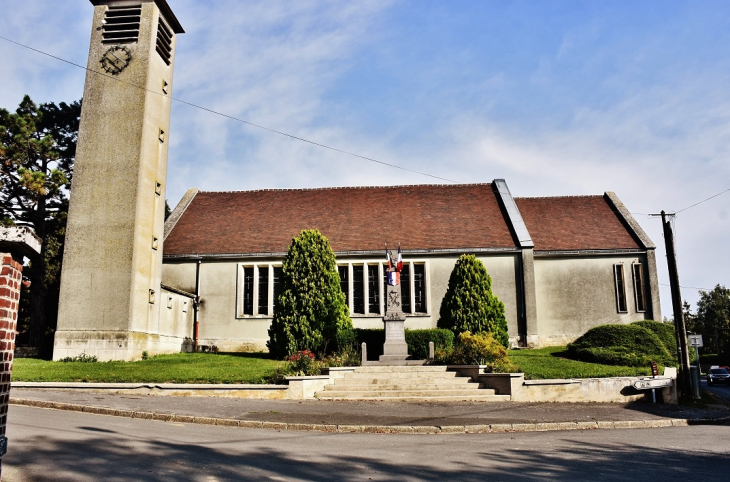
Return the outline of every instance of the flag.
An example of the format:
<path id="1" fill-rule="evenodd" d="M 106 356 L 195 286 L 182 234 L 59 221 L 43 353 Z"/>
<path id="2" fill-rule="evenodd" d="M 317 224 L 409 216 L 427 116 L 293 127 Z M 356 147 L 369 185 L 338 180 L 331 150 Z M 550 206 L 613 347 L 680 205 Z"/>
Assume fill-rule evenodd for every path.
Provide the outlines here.
<path id="1" fill-rule="evenodd" d="M 403 264 L 401 252 L 401 248 L 399 244 L 398 255 L 396 265 L 396 269 L 399 274 L 402 270 Z"/>

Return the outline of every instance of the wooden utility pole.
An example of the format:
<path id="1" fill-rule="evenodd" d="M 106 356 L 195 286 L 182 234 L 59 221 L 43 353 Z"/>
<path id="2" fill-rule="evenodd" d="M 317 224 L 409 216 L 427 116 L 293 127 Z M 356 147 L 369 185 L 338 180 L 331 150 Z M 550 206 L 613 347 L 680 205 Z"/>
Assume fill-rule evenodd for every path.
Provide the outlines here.
<path id="1" fill-rule="evenodd" d="M 666 219 L 675 215 L 673 214 L 667 214 L 661 210 L 661 214 L 668 266 L 674 317 L 680 367 L 681 393 L 683 398 L 688 399 L 692 397 L 690 365 L 685 321 L 682 309 L 682 302 L 672 228 L 670 222 Z"/>

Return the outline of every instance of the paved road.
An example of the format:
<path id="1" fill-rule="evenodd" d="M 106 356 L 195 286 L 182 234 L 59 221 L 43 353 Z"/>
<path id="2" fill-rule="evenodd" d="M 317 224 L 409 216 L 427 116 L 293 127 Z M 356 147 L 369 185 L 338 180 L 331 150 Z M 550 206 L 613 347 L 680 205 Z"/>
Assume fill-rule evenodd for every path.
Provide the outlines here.
<path id="1" fill-rule="evenodd" d="M 707 385 L 706 377 L 701 380 L 701 387 L 710 391 L 727 401 L 730 402 L 730 385 L 720 385 L 716 384 L 711 387 Z"/>
<path id="2" fill-rule="evenodd" d="M 532 480 L 543 478 L 566 480 L 726 480 L 730 469 L 730 427 L 718 425 L 647 429 L 495 434 L 418 435 L 356 434 L 262 430 L 183 424 L 70 412 L 11 405 L 9 416 L 9 452 L 3 459 L 3 481 L 126 481 L 130 480 L 159 481 L 284 480 L 379 480 L 400 481 L 423 480 Z"/>

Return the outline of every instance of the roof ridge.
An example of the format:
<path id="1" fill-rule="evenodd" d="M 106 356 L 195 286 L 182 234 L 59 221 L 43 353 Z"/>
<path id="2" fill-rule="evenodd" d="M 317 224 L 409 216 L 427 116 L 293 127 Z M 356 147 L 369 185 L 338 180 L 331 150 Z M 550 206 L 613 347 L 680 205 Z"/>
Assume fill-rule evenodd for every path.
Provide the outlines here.
<path id="1" fill-rule="evenodd" d="M 341 186 L 329 187 L 307 188 L 271 188 L 247 190 L 213 191 L 199 191 L 199 193 L 204 194 L 243 193 L 270 192 L 303 191 L 317 191 L 340 190 L 371 189 L 398 188 L 423 187 L 453 187 L 476 186 L 490 186 L 492 183 L 461 183 L 459 184 L 421 184 L 399 185 L 375 186 Z"/>
<path id="2" fill-rule="evenodd" d="M 598 197 L 602 198 L 605 196 L 602 194 L 589 194 L 585 195 L 573 195 L 551 196 L 528 196 L 530 197 L 515 196 L 514 199 L 552 199 L 575 198 L 579 198 Z"/>

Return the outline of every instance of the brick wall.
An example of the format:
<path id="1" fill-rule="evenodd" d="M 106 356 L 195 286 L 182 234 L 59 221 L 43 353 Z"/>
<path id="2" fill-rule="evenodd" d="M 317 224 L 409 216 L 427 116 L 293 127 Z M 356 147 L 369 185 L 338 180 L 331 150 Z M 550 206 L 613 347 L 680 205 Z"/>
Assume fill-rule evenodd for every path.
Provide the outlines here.
<path id="1" fill-rule="evenodd" d="M 2 262 L 0 266 L 0 438 L 4 439 L 6 429 L 9 394 L 18 310 L 20 293 L 22 270 L 22 265 L 9 254 L 0 252 L 0 258 Z"/>

